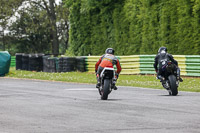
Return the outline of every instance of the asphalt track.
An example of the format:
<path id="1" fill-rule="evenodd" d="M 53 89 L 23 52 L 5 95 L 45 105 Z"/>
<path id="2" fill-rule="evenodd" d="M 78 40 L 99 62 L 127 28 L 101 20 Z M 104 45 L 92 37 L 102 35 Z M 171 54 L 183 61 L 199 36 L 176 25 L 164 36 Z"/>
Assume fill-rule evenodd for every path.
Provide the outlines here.
<path id="1" fill-rule="evenodd" d="M 0 78 L 0 133 L 200 133 L 200 93 L 183 92 L 179 92 L 178 96 L 169 96 L 166 90 L 160 90 L 144 88 L 128 87 L 119 86 L 117 91 L 112 91 L 107 101 L 102 101 L 95 86 L 96 85 L 55 82 L 32 80 L 11 79 L 7 78 Z"/>

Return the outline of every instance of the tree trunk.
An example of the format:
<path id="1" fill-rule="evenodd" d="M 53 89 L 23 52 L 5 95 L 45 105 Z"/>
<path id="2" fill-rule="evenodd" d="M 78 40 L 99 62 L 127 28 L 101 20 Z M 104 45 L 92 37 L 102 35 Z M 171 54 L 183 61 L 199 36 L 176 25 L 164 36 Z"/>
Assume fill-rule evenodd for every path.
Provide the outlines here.
<path id="1" fill-rule="evenodd" d="M 49 13 L 52 25 L 52 33 L 53 39 L 52 46 L 53 44 L 52 48 L 52 52 L 54 56 L 58 56 L 59 54 L 59 44 L 57 32 L 56 20 L 55 5 L 54 7 L 55 1 L 56 0 L 49 0 L 50 7 L 49 5 L 50 11 L 49 9 L 50 12 Z"/>
<path id="2" fill-rule="evenodd" d="M 66 23 L 65 21 L 67 30 L 66 37 L 65 50 L 68 48 L 69 35 L 69 25 L 67 21 Z"/>
<path id="3" fill-rule="evenodd" d="M 52 47 L 52 52 L 54 56 L 58 56 L 59 54 L 59 43 L 57 33 L 57 28 L 55 23 L 53 26 L 52 34 L 53 38 Z"/>

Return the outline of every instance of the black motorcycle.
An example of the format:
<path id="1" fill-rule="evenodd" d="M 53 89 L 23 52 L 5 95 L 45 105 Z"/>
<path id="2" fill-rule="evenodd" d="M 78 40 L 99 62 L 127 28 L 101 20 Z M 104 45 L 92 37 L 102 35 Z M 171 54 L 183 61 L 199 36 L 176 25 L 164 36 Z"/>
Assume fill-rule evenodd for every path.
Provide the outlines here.
<path id="1" fill-rule="evenodd" d="M 102 100 L 106 100 L 108 99 L 108 95 L 111 93 L 112 89 L 114 86 L 116 82 L 115 76 L 115 72 L 114 68 L 109 68 L 105 67 L 102 71 L 100 75 L 101 83 L 100 82 L 100 87 L 98 88 L 99 92 L 100 96 L 101 94 L 101 98 Z"/>
<path id="2" fill-rule="evenodd" d="M 169 92 L 169 96 L 170 95 L 176 96 L 178 93 L 179 80 L 177 78 L 177 69 L 176 65 L 169 61 L 168 60 L 167 64 L 162 67 L 163 71 L 164 71 L 164 75 L 162 75 L 164 78 L 162 84 L 162 86 Z"/>

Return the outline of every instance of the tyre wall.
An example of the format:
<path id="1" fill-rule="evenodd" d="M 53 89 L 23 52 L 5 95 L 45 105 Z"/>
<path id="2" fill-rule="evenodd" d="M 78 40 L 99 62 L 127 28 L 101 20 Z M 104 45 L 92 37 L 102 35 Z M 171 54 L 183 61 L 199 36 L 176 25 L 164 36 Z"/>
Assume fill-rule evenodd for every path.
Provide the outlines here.
<path id="1" fill-rule="evenodd" d="M 38 55 L 39 54 L 30 55 L 18 53 L 17 55 L 16 53 L 16 70 L 27 70 L 34 71 L 55 72 L 73 72 L 71 71 L 89 72 L 94 73 L 95 71 L 95 65 L 98 60 L 99 60 L 100 56 L 91 56 L 69 57 L 62 57 L 58 58 L 56 57 L 44 56 L 44 54 Z M 120 74 L 156 74 L 156 73 L 153 67 L 155 55 L 131 55 L 129 56 L 117 56 L 117 57 L 120 61 L 121 66 L 122 70 Z M 174 57 L 178 62 L 179 66 L 181 70 L 181 75 L 188 76 L 200 76 L 200 55 L 173 55 Z M 113 67 L 116 69 L 116 66 Z"/>
<path id="2" fill-rule="evenodd" d="M 75 57 L 61 57 L 60 59 L 59 57 L 58 64 L 58 72 L 69 72 L 76 71 L 77 66 L 76 68 L 77 62 L 77 61 Z"/>
<path id="3" fill-rule="evenodd" d="M 29 54 L 29 62 L 28 66 L 29 64 L 28 69 L 30 71 L 43 71 L 43 58 L 44 54 Z"/>
<path id="4" fill-rule="evenodd" d="M 15 55 L 15 59 L 16 63 L 15 61 L 16 69 L 17 70 L 22 70 L 22 55 L 24 54 L 20 53 L 16 53 Z"/>
<path id="5" fill-rule="evenodd" d="M 58 61 L 59 59 L 57 57 L 43 56 L 43 72 L 58 72 Z"/>

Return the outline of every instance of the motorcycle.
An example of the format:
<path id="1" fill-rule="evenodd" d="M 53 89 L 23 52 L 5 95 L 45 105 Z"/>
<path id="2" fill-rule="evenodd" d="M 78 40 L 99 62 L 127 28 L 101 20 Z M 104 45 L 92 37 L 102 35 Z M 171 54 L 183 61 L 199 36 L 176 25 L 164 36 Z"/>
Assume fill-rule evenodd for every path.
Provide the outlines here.
<path id="1" fill-rule="evenodd" d="M 163 66 L 164 75 L 161 75 L 165 78 L 164 79 L 162 83 L 162 86 L 169 92 L 169 96 L 170 95 L 176 96 L 178 93 L 179 80 L 177 78 L 177 70 L 176 65 L 169 61 L 168 61 L 166 65 Z"/>
<path id="2" fill-rule="evenodd" d="M 101 100 L 107 100 L 108 98 L 108 96 L 111 92 L 116 82 L 115 73 L 115 72 L 114 68 L 111 68 L 105 67 L 102 71 L 100 75 L 100 87 L 98 89 L 99 93 L 101 96 Z"/>

